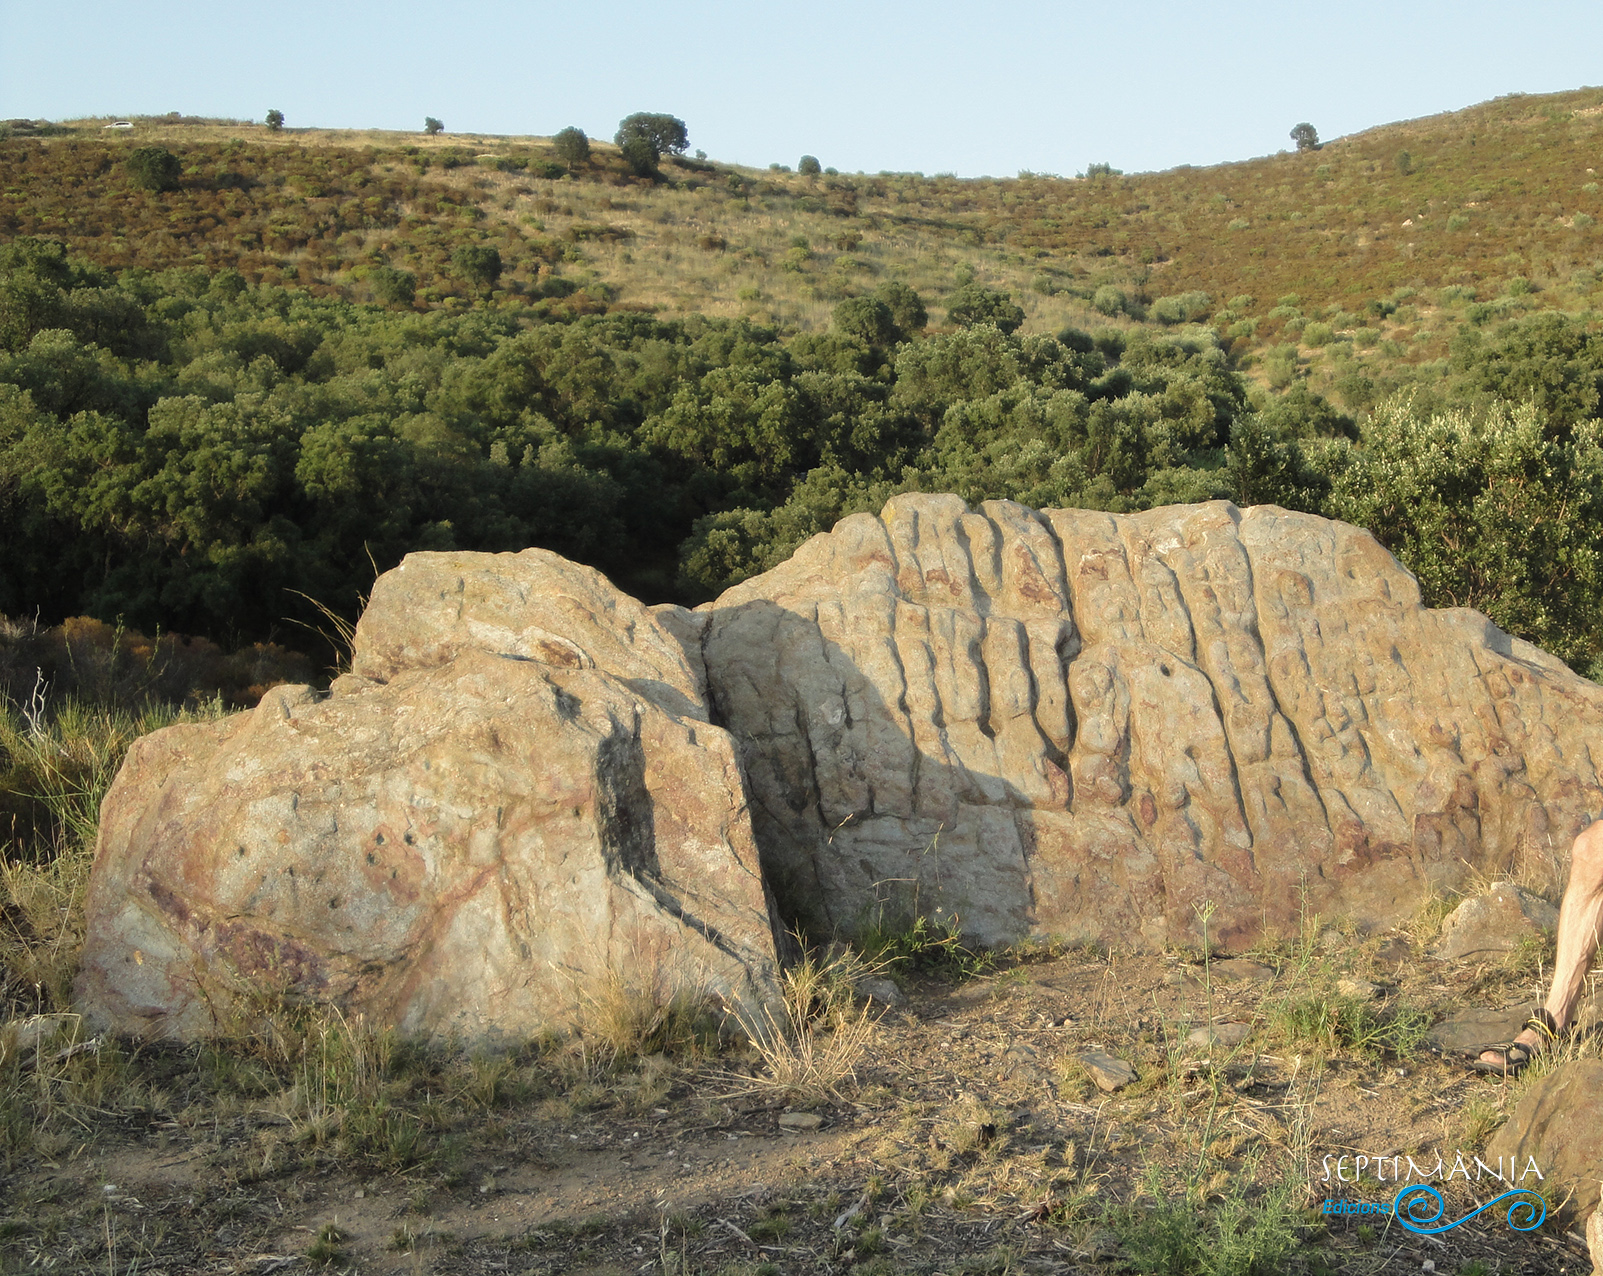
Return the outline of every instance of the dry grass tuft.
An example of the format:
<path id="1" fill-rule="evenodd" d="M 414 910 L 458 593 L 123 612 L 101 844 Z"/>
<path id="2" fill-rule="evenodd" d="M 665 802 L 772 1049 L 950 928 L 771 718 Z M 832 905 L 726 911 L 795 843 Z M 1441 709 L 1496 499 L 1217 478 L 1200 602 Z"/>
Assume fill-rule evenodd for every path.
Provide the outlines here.
<path id="1" fill-rule="evenodd" d="M 761 1062 L 763 1073 L 730 1095 L 779 1092 L 788 1102 L 806 1105 L 841 1099 L 856 1081 L 855 1070 L 873 1038 L 878 1017 L 869 1003 L 858 1003 L 856 984 L 883 971 L 882 964 L 867 962 L 852 949 L 840 947 L 821 957 L 811 952 L 783 974 L 781 1004 L 744 1015 L 740 1024 Z"/>

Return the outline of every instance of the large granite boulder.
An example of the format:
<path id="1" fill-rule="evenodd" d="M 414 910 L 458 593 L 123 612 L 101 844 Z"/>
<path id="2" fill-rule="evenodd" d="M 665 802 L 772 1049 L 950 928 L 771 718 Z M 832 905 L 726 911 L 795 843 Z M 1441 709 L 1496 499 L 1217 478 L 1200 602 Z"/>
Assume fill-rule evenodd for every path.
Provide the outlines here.
<path id="1" fill-rule="evenodd" d="M 767 1002 L 773 995 L 775 940 L 732 738 L 708 722 L 695 659 L 651 613 L 590 570 L 534 549 L 520 554 L 417 554 L 379 580 L 356 635 L 354 667 L 325 699 L 300 686 L 271 691 L 254 711 L 212 723 L 171 727 L 138 741 L 106 798 L 88 900 L 88 940 L 78 987 L 82 1007 L 97 1023 L 147 1037 L 191 1038 L 239 1026 L 280 997 L 326 1002 L 415 1036 L 477 1040 L 570 1025 L 624 994 L 647 999 L 700 988 L 733 1004 Z"/>
<path id="2" fill-rule="evenodd" d="M 787 563 L 731 589 L 695 615 L 715 717 L 738 738 L 765 867 L 785 909 L 847 932 L 910 912 L 959 917 L 964 932 L 990 943 L 1037 934 L 1149 948 L 1198 940 L 1206 913 L 1212 937 L 1229 944 L 1296 930 L 1313 913 L 1379 927 L 1406 919 L 1431 890 L 1459 888 L 1475 872 L 1561 882 L 1561 856 L 1603 798 L 1594 760 L 1603 756 L 1603 690 L 1472 611 L 1424 609 L 1415 580 L 1365 531 L 1317 517 L 1217 502 L 1124 516 L 988 502 L 976 513 L 954 496 L 904 495 L 806 542 Z"/>

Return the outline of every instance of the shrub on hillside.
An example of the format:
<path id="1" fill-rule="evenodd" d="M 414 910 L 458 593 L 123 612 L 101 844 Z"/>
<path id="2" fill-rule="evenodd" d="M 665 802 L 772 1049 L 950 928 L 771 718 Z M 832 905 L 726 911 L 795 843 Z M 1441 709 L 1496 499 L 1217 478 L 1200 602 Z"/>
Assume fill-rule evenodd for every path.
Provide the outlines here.
<path id="1" fill-rule="evenodd" d="M 1426 605 L 1471 607 L 1484 612 L 1503 628 L 1535 643 L 1595 677 L 1603 641 L 1595 623 L 1603 598 L 1603 458 L 1597 421 L 1580 422 L 1567 439 L 1555 439 L 1535 405 L 1495 403 L 1478 410 L 1457 409 L 1426 415 L 1405 398 L 1386 402 L 1362 428 L 1362 444 L 1335 467 L 1329 514 L 1370 529 L 1417 576 Z"/>
<path id="2" fill-rule="evenodd" d="M 956 290 L 949 298 L 947 307 L 949 320 L 960 327 L 970 327 L 984 323 L 993 324 L 1004 333 L 1011 333 L 1023 324 L 1024 311 L 1013 302 L 1008 294 L 989 289 L 973 282 Z"/>
<path id="3" fill-rule="evenodd" d="M 373 269 L 368 278 L 375 296 L 381 303 L 391 306 L 409 306 L 413 304 L 416 294 L 416 277 L 410 272 L 384 266 Z"/>
<path id="4" fill-rule="evenodd" d="M 873 296 L 887 306 L 902 340 L 921 334 L 929 321 L 924 301 L 916 291 L 906 284 L 898 281 L 888 281 L 875 289 Z"/>
<path id="5" fill-rule="evenodd" d="M 182 166 L 178 158 L 162 146 L 148 146 L 136 149 L 127 158 L 125 166 L 134 185 L 142 189 L 158 192 L 178 189 Z"/>
<path id="6" fill-rule="evenodd" d="M 1161 324 L 1170 325 L 1194 322 L 1207 314 L 1211 306 L 1211 298 L 1207 292 L 1192 291 L 1176 295 L 1161 297 L 1155 300 L 1147 310 L 1148 317 Z"/>
<path id="7" fill-rule="evenodd" d="M 591 152 L 589 139 L 583 130 L 574 126 L 568 126 L 559 131 L 552 139 L 553 148 L 559 160 L 564 164 L 572 168 L 588 163 Z"/>
<path id="8" fill-rule="evenodd" d="M 1125 312 L 1128 304 L 1127 296 L 1122 289 L 1110 284 L 1104 284 L 1095 290 L 1091 303 L 1093 309 L 1102 314 L 1112 317 Z"/>
<path id="9" fill-rule="evenodd" d="M 488 245 L 463 245 L 454 251 L 451 258 L 454 269 L 464 280 L 483 288 L 493 287 L 502 273 L 503 265 L 498 248 Z"/>

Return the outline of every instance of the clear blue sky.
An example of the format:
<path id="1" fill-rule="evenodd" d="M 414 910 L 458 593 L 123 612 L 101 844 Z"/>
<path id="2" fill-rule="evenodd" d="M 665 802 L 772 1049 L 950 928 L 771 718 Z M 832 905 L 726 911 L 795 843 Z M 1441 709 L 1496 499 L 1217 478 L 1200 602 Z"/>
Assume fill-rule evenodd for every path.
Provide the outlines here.
<path id="1" fill-rule="evenodd" d="M 1325 139 L 1384 123 L 1457 108 L 1513 91 L 1546 92 L 1603 82 L 1603 5 L 1594 0 L 1292 3 L 1145 0 L 999 4 L 822 0 L 816 3 L 576 2 L 219 0 L 96 0 L 56 6 L 29 0 L 0 0 L 0 118 L 180 112 L 255 119 L 277 106 L 292 126 L 419 128 L 426 113 L 443 119 L 448 130 L 548 134 L 570 123 L 609 139 L 620 117 L 635 110 L 667 111 L 687 121 L 693 145 L 726 162 L 794 164 L 805 151 L 838 168 L 1011 175 L 1021 168 L 1070 174 L 1097 160 L 1131 171 L 1247 158 L 1289 147 L 1288 129 L 1308 119 Z"/>

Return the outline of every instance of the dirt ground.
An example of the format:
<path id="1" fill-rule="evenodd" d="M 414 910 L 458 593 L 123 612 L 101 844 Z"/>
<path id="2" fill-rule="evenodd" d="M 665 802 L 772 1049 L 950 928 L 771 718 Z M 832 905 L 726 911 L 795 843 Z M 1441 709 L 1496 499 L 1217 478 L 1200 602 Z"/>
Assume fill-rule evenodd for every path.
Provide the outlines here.
<path id="1" fill-rule="evenodd" d="M 1133 1242 L 1141 1219 L 1255 1208 L 1278 1188 L 1296 1245 L 1248 1271 L 1534 1273 L 1590 1271 L 1576 1222 L 1554 1213 L 1536 1233 L 1515 1232 L 1496 1210 L 1437 1237 L 1415 1235 L 1387 1219 L 1323 1216 L 1324 1199 L 1390 1202 L 1394 1184 L 1325 1182 L 1326 1157 L 1411 1155 L 1424 1166 L 1479 1152 L 1518 1096 L 1520 1084 L 1475 1074 L 1428 1047 L 1369 1051 L 1299 1033 L 1291 1007 L 1320 1002 L 1319 989 L 1343 974 L 1371 980 L 1377 1017 L 1407 1003 L 1433 1015 L 1526 1004 L 1540 982 L 1540 963 L 1441 964 L 1399 936 L 1328 944 L 1315 960 L 1271 955 L 1235 960 L 1045 955 L 960 980 L 905 976 L 906 1004 L 886 1008 L 838 1098 L 801 1105 L 762 1083 L 760 1060 L 730 1052 L 690 1061 L 644 1060 L 628 1085 L 567 1095 L 489 1097 L 477 1119 L 456 1122 L 451 1150 L 398 1171 L 316 1150 L 320 1134 L 269 1101 L 179 1105 L 173 1079 L 197 1060 L 181 1052 L 135 1056 L 116 1104 L 75 1112 L 73 1134 L 45 1152 L 17 1153 L 0 1177 L 0 1270 L 123 1273 L 342 1271 L 373 1273 L 866 1273 L 1083 1273 L 1216 1271 Z M 1136 1079 L 1104 1094 L 1077 1056 L 1093 1047 L 1132 1064 Z M 1186 1044 L 1187 1032 L 1212 1020 L 1246 1034 L 1239 1046 Z M 1494 1183 L 1447 1189 L 1452 1219 L 1505 1189 Z"/>

